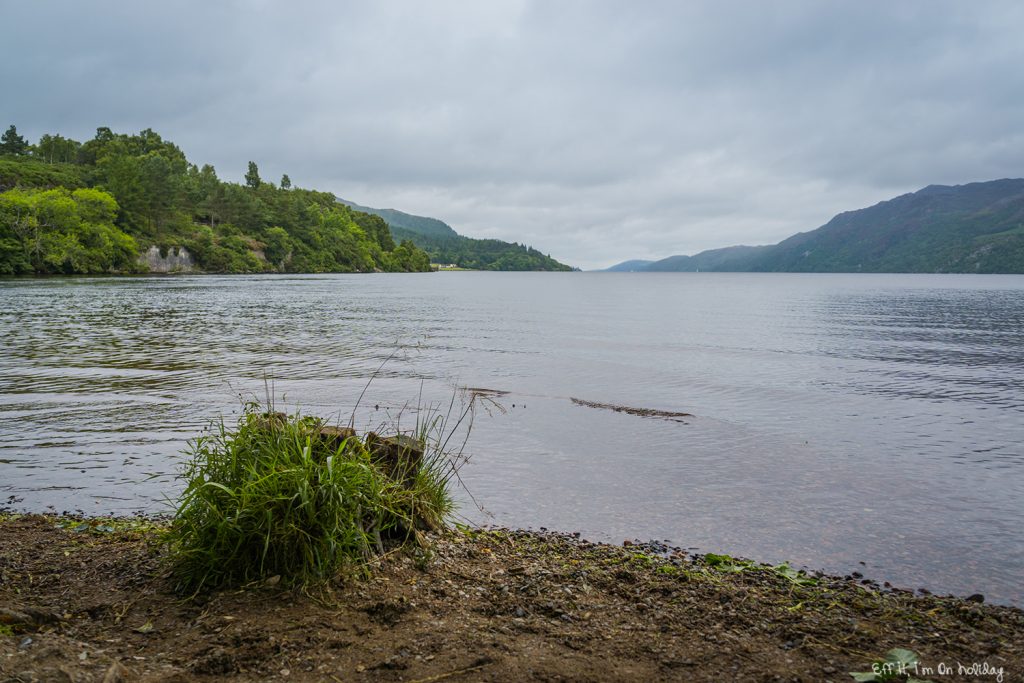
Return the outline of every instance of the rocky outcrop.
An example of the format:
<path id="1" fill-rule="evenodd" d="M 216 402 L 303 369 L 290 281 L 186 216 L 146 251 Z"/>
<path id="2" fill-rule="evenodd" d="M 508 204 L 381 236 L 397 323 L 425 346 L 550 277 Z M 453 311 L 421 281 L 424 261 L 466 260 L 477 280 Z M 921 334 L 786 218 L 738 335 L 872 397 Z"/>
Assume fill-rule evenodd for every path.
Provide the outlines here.
<path id="1" fill-rule="evenodd" d="M 139 264 L 148 268 L 148 272 L 157 273 L 194 272 L 198 270 L 191 254 L 183 247 L 169 247 L 165 253 L 161 253 L 161 249 L 155 245 L 139 256 Z"/>

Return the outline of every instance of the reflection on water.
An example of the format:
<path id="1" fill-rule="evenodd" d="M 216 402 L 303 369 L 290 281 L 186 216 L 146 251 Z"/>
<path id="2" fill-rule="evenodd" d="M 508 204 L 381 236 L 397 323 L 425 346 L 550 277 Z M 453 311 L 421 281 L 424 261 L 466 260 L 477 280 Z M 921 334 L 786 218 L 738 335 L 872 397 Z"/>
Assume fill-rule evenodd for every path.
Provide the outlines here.
<path id="1" fill-rule="evenodd" d="M 183 445 L 215 415 L 238 413 L 241 398 L 263 394 L 269 376 L 277 398 L 310 413 L 348 417 L 367 379 L 396 348 L 356 412 L 358 425 L 375 426 L 415 404 L 449 400 L 456 385 L 510 392 L 497 399 L 506 409 L 477 413 L 465 480 L 486 513 L 466 504 L 463 513 L 474 521 L 580 530 L 594 539 L 663 538 L 692 547 L 844 571 L 855 569 L 908 586 L 984 594 L 1003 601 L 1024 602 L 1024 396 L 1024 277 L 1008 276 L 437 273 L 428 275 L 201 277 L 0 281 L 0 498 L 20 508 L 119 512 L 161 509 L 178 488 L 174 475 Z M 588 403 L 694 415 L 681 421 L 591 408 Z"/>

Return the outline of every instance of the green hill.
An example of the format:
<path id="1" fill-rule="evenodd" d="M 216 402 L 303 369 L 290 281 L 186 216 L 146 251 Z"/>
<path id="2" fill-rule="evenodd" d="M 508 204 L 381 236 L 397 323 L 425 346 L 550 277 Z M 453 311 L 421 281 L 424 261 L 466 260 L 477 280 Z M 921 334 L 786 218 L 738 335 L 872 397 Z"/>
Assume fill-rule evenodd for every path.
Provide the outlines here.
<path id="1" fill-rule="evenodd" d="M 637 272 L 645 270 L 653 261 L 641 259 L 632 259 L 614 265 L 605 269 L 606 272 Z"/>
<path id="2" fill-rule="evenodd" d="M 379 216 L 384 219 L 391 229 L 401 229 L 409 233 L 430 237 L 444 238 L 457 236 L 456 231 L 442 221 L 432 218 L 414 215 L 393 209 L 375 209 L 359 205 L 353 202 L 338 198 L 339 202 L 359 211 Z"/>
<path id="3" fill-rule="evenodd" d="M 0 154 L 0 276 L 11 275 L 145 272 L 154 262 L 164 268 L 173 249 L 174 263 L 207 272 L 242 273 L 271 272 L 316 272 L 430 271 L 429 256 L 409 241 L 397 245 L 382 218 L 338 204 L 332 194 L 293 187 L 286 175 L 278 186 L 260 179 L 257 164 L 250 162 L 244 185 L 220 180 L 212 166 L 191 164 L 177 146 L 149 129 L 133 135 L 118 134 L 101 127 L 94 138 L 82 143 L 55 135 L 44 135 L 35 146 L 26 142 L 12 125 L 3 136 Z"/>
<path id="4" fill-rule="evenodd" d="M 432 262 L 442 264 L 453 264 L 461 268 L 480 270 L 521 271 L 568 271 L 572 268 L 555 260 L 532 247 L 493 239 L 476 239 L 460 235 L 447 224 L 437 219 L 409 214 L 392 209 L 376 209 L 359 205 L 339 198 L 338 201 L 352 208 L 379 216 L 385 220 L 395 239 L 409 241 L 428 253 Z"/>
<path id="5" fill-rule="evenodd" d="M 776 245 L 752 264 L 751 270 L 799 272 L 905 272 L 1024 273 L 1024 179 L 1005 179 L 957 186 L 932 186 L 859 210 L 839 214 L 820 229 L 795 235 Z"/>
<path id="6" fill-rule="evenodd" d="M 954 186 L 934 185 L 863 209 L 841 213 L 816 230 L 797 234 L 775 245 L 756 247 L 732 247 L 707 251 L 691 256 L 675 256 L 650 264 L 644 271 L 850 272 L 1024 273 L 1024 179 L 1004 179 Z"/>
<path id="7" fill-rule="evenodd" d="M 651 263 L 645 270 L 649 272 L 688 272 L 745 270 L 755 261 L 757 257 L 765 252 L 770 247 L 756 246 L 735 246 L 705 251 L 693 256 L 674 256 Z"/>

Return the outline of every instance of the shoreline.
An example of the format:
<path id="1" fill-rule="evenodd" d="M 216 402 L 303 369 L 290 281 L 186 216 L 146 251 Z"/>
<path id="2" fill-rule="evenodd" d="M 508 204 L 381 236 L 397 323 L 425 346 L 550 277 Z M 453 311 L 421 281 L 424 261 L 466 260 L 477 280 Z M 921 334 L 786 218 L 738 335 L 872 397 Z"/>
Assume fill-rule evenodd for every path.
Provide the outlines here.
<path id="1" fill-rule="evenodd" d="M 844 681 L 896 648 L 912 650 L 933 673 L 929 680 L 998 680 L 993 673 L 1001 668 L 1007 681 L 1024 675 L 1024 612 L 1020 608 L 886 589 L 867 579 L 810 574 L 714 554 L 696 555 L 652 544 L 607 545 L 556 532 L 460 528 L 431 535 L 426 548 L 392 552 L 371 561 L 369 577 L 349 576 L 303 592 L 262 584 L 204 594 L 188 602 L 171 591 L 157 540 L 162 521 L 149 518 L 94 518 L 10 513 L 0 516 L 0 606 L 0 673 L 8 680 L 330 680 L 767 680 Z M 951 675 L 935 675 L 941 664 L 952 667 Z M 979 667 L 958 674 L 957 663 Z"/>

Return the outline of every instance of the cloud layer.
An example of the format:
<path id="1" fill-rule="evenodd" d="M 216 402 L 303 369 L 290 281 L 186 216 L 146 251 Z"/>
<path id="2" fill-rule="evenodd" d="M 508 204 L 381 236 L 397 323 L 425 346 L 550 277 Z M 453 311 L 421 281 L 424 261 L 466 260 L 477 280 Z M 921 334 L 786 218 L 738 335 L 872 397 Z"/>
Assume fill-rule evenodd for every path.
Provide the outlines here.
<path id="1" fill-rule="evenodd" d="M 442 218 L 463 234 L 529 243 L 565 262 L 589 269 L 629 258 L 658 257 L 739 243 L 769 243 L 822 224 L 833 215 L 933 183 L 949 184 L 1024 175 L 1024 6 L 1013 2 L 960 3 L 909 0 L 901 3 L 781 2 L 405 2 L 359 3 L 184 2 L 162 3 L 65 1 L 8 5 L 0 31 L 0 124 L 15 123 L 31 140 L 48 131 L 87 140 L 101 124 L 127 132 L 150 127 L 180 144 L 193 161 L 214 164 L 222 177 L 241 179 L 248 159 L 256 160 L 266 179 L 286 173 L 300 186 L 329 190 L 358 202 Z"/>

